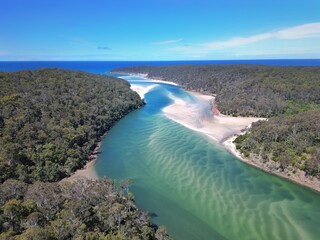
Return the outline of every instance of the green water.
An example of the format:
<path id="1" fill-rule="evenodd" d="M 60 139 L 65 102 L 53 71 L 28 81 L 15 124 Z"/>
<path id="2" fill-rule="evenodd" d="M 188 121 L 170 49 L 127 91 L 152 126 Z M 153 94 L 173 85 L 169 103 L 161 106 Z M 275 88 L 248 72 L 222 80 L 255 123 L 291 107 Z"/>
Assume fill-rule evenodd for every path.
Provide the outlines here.
<path id="1" fill-rule="evenodd" d="M 169 93 L 185 100 L 193 101 L 192 97 L 178 87 L 160 85 L 146 95 L 147 106 L 130 114 L 120 121 L 108 134 L 104 140 L 101 149 L 102 153 L 96 166 L 98 176 L 107 176 L 118 180 L 133 179 L 131 190 L 134 194 L 138 206 L 151 214 L 153 223 L 166 226 L 169 233 L 173 239 L 191 240 L 202 239 L 300 239 L 319 239 L 320 229 L 320 194 L 274 176 L 265 173 L 241 162 L 218 145 L 190 130 L 166 118 L 160 110 L 165 106 L 170 104 Z"/>

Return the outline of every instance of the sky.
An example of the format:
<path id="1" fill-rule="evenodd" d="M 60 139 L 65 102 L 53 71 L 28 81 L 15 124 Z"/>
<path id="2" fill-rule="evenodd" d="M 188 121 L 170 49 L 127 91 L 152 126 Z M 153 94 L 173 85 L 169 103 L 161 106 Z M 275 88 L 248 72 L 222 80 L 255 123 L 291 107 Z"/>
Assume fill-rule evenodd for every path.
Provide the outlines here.
<path id="1" fill-rule="evenodd" d="M 36 61 L 40 60 L 51 61 L 71 60 L 88 61 L 110 61 L 209 60 L 257 59 L 320 59 L 320 0 L 0 0 L 0 61 Z"/>

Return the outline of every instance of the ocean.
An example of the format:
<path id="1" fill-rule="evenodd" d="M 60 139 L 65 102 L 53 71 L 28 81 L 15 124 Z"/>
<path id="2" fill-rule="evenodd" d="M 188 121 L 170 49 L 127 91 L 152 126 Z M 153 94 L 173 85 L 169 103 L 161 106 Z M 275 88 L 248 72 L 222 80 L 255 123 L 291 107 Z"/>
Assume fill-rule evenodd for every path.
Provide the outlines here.
<path id="1" fill-rule="evenodd" d="M 67 69 L 87 71 L 87 72 L 103 74 L 115 68 L 131 66 L 140 66 L 144 65 L 153 66 L 179 65 L 184 64 L 194 64 L 198 65 L 205 64 L 259 64 L 266 65 L 289 66 L 320 66 L 320 59 L 279 59 L 275 60 L 216 60 L 208 61 L 210 60 L 198 61 L 9 61 L 5 62 L 0 60 L 0 71 L 11 71 L 28 70 L 32 70 L 42 68 L 62 68 Z"/>

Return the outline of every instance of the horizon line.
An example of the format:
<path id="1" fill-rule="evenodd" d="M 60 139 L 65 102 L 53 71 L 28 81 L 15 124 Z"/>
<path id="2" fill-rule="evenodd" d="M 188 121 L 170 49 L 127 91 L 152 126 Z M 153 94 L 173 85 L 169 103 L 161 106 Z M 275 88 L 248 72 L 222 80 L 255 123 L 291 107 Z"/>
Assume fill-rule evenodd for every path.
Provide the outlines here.
<path id="1" fill-rule="evenodd" d="M 199 61 L 248 61 L 255 61 L 282 60 L 320 60 L 320 56 L 319 58 L 275 58 L 255 59 L 202 59 L 194 60 L 189 59 L 183 60 L 0 60 L 0 62 L 169 62 L 190 61 L 194 62 Z"/>

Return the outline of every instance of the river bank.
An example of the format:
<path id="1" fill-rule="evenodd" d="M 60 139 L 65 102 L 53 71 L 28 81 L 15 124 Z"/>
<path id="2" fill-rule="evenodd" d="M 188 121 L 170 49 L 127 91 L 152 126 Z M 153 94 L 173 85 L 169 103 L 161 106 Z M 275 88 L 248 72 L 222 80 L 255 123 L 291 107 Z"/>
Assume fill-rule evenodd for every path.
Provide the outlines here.
<path id="1" fill-rule="evenodd" d="M 86 178 L 94 180 L 99 178 L 95 170 L 95 166 L 97 162 L 99 155 L 101 145 L 102 141 L 98 142 L 96 147 L 88 158 L 88 160 L 84 167 L 75 171 L 72 175 L 61 180 L 62 181 L 74 181 L 79 178 Z M 136 84 L 131 84 L 131 89 L 139 94 L 140 98 L 144 99 L 145 94 L 158 85 L 154 84 L 149 86 L 143 86 Z"/>
<path id="2" fill-rule="evenodd" d="M 245 158 L 236 148 L 235 144 L 233 142 L 236 138 L 238 136 L 248 130 L 253 122 L 266 119 L 262 118 L 248 117 L 235 117 L 223 115 L 222 114 L 209 116 L 204 113 L 212 108 L 215 96 L 194 92 L 188 91 L 196 100 L 194 104 L 191 104 L 179 98 L 177 98 L 172 95 L 168 96 L 172 99 L 173 103 L 162 110 L 166 117 L 184 126 L 208 137 L 226 149 L 240 160 L 250 165 L 269 173 L 286 179 L 314 190 L 320 192 L 320 182 L 319 180 L 306 177 L 303 171 L 297 170 L 294 175 L 292 172 L 286 171 L 281 172 L 277 167 L 277 163 L 269 161 L 264 164 L 259 158 L 255 157 Z M 83 169 L 76 171 L 72 176 L 66 179 L 73 180 L 79 177 L 85 177 L 96 180 L 97 176 L 94 169 L 98 156 L 99 155 L 94 153 L 99 151 L 96 149 Z M 155 83 L 146 87 L 139 84 L 131 83 L 131 89 L 137 92 L 142 99 L 144 98 L 145 94 L 158 85 L 157 83 L 176 85 L 175 83 L 151 79 L 147 79 L 144 75 L 138 76 L 146 79 L 141 81 L 135 81 L 142 83 Z"/>
<path id="3" fill-rule="evenodd" d="M 233 135 L 240 134 L 242 130 L 248 127 L 252 123 L 260 120 L 264 120 L 263 118 L 247 117 L 238 117 L 226 116 L 221 114 L 217 115 L 212 113 L 212 103 L 214 100 L 214 96 L 193 92 L 189 92 L 196 100 L 194 104 L 187 103 L 187 102 L 177 98 L 170 96 L 174 103 L 170 105 L 163 109 L 164 114 L 169 118 L 174 121 L 188 128 L 203 134 L 209 137 L 219 143 L 221 143 L 226 139 Z"/>
<path id="4" fill-rule="evenodd" d="M 197 103 L 201 106 L 196 110 L 202 110 L 207 104 L 201 105 L 198 100 L 180 87 L 176 87 L 165 84 L 157 84 L 158 86 L 148 92 L 145 96 L 146 106 L 124 118 L 116 124 L 104 140 L 99 157 L 95 168 L 99 176 L 107 176 L 119 182 L 126 178 L 134 181 L 130 191 L 134 194 L 138 206 L 152 213 L 154 224 L 167 226 L 169 234 L 174 238 L 190 240 L 199 239 L 226 238 L 235 239 L 239 236 L 249 239 L 273 239 L 280 235 L 287 239 L 313 239 L 317 233 L 316 226 L 319 213 L 319 195 L 307 189 L 296 185 L 277 177 L 272 176 L 241 162 L 212 139 L 185 127 L 167 118 L 162 110 L 176 101 L 190 105 Z M 154 83 L 141 83 L 140 86 L 149 86 Z M 270 222 L 280 227 L 275 229 Z M 259 226 L 264 226 L 263 232 Z M 310 231 L 310 226 L 315 230 Z M 226 222 L 231 224 L 226 226 Z"/>
<path id="5" fill-rule="evenodd" d="M 88 160 L 84 167 L 76 171 L 70 176 L 61 180 L 62 181 L 74 181 L 80 178 L 85 178 L 93 180 L 99 179 L 94 168 L 96 163 L 98 159 L 99 152 L 101 145 L 101 140 L 97 145 L 92 153 L 88 158 Z"/>
<path id="6" fill-rule="evenodd" d="M 320 193 L 320 182 L 318 179 L 305 176 L 304 171 L 298 169 L 294 172 L 287 170 L 281 171 L 277 165 L 278 163 L 270 161 L 264 162 L 257 157 L 253 157 L 245 158 L 241 152 L 237 150 L 234 141 L 239 135 L 244 133 L 250 129 L 252 123 L 261 120 L 266 120 L 265 118 L 245 117 L 233 117 L 220 114 L 218 115 L 207 116 L 202 112 L 209 109 L 216 96 L 204 94 L 197 92 L 187 91 L 199 102 L 195 104 L 188 104 L 186 101 L 170 96 L 174 103 L 163 109 L 164 114 L 170 119 L 186 127 L 202 134 L 208 137 L 218 143 L 240 160 L 248 164 L 266 172 L 283 178 L 298 184 L 309 188 Z"/>
<path id="7" fill-rule="evenodd" d="M 280 177 L 288 180 L 302 186 L 307 187 L 315 191 L 320 192 L 320 182 L 318 179 L 309 177 L 306 176 L 304 171 L 297 169 L 294 173 L 288 170 L 281 171 L 279 168 L 278 163 L 271 161 L 264 162 L 260 160 L 258 156 L 254 157 L 250 156 L 251 157 L 245 157 L 236 148 L 234 141 L 239 135 L 233 135 L 228 138 L 222 142 L 223 146 L 231 153 L 237 157 L 240 160 L 250 165 L 262 170 L 266 172 Z"/>

